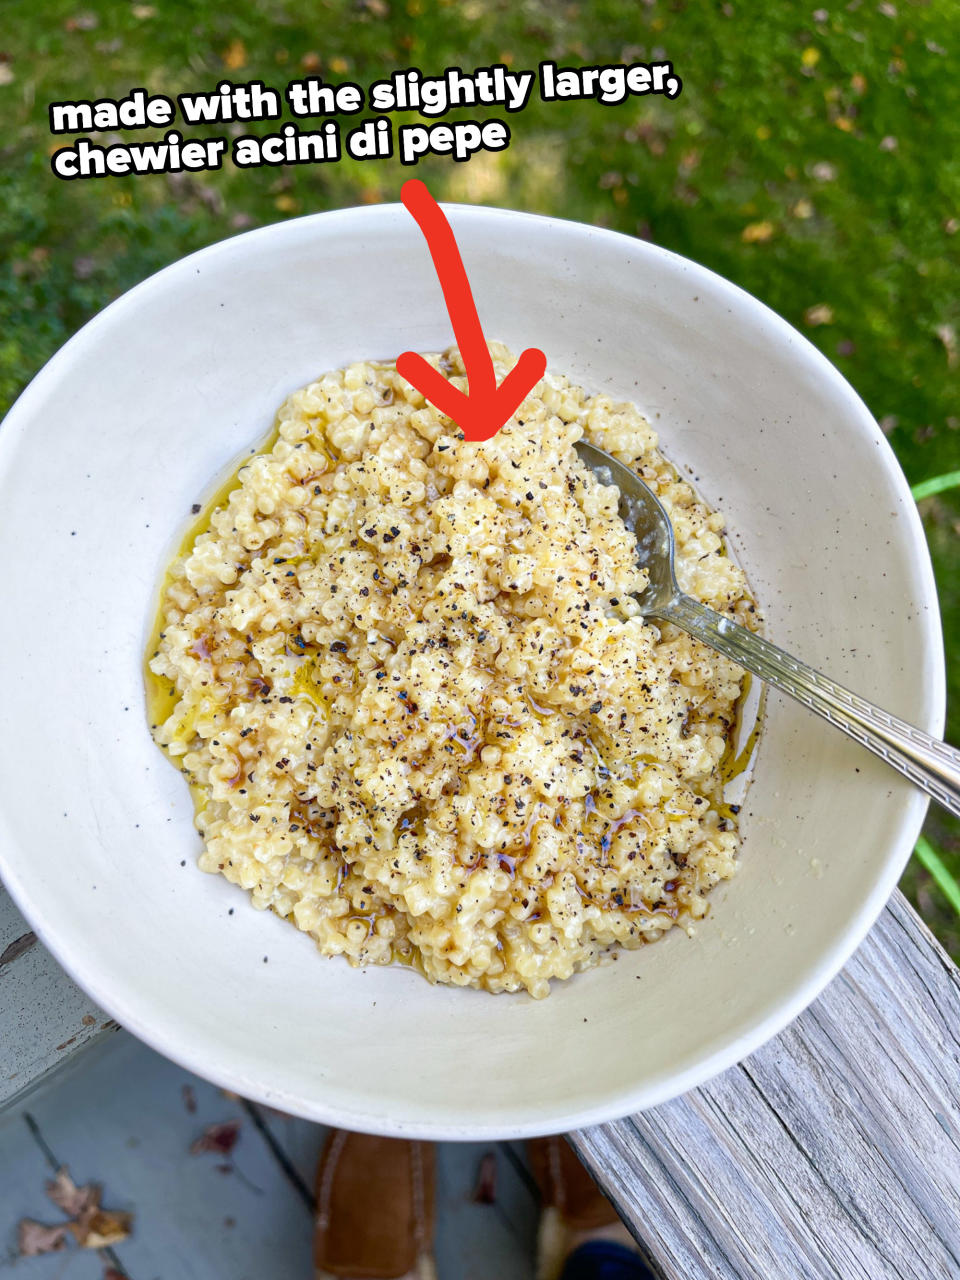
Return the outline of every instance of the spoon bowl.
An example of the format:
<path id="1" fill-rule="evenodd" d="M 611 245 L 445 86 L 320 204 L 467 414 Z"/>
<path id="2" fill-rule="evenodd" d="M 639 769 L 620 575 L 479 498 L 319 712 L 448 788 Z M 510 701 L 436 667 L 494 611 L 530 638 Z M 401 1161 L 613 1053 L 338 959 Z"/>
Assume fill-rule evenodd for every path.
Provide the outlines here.
<path id="1" fill-rule="evenodd" d="M 960 817 L 960 751 L 883 711 L 770 642 L 680 591 L 675 575 L 675 540 L 669 515 L 654 493 L 637 474 L 600 448 L 580 440 L 574 445 L 581 460 L 603 484 L 618 488 L 620 516 L 636 536 L 639 559 L 649 578 L 646 588 L 636 596 L 643 616 L 671 622 L 760 678 L 793 697 L 868 748 L 953 814 Z"/>
<path id="2" fill-rule="evenodd" d="M 636 534 L 638 555 L 648 574 L 648 583 L 644 591 L 636 596 L 644 616 L 652 616 L 661 608 L 668 606 L 680 592 L 674 569 L 675 541 L 672 523 L 665 509 L 653 491 L 631 470 L 608 453 L 583 439 L 574 444 L 578 456 L 603 484 L 616 486 L 619 491 L 619 513 L 624 522 Z"/>

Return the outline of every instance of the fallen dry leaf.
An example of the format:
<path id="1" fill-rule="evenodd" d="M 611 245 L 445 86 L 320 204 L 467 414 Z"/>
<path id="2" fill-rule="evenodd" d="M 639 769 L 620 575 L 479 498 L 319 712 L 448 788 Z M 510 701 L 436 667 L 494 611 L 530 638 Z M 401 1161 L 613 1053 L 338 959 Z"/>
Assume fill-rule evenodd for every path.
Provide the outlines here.
<path id="1" fill-rule="evenodd" d="M 65 1249 L 67 1224 L 50 1226 L 28 1219 L 22 1219 L 18 1225 L 18 1248 L 21 1256 L 36 1256 Z"/>
<path id="2" fill-rule="evenodd" d="M 103 1280 L 128 1280 L 128 1276 L 109 1265 L 104 1272 L 103 1276 Z"/>
<path id="3" fill-rule="evenodd" d="M 96 29 L 98 25 L 99 20 L 95 13 L 87 11 L 75 15 L 66 19 L 64 23 L 65 30 L 70 31 L 84 31 Z"/>
<path id="4" fill-rule="evenodd" d="M 834 317 L 833 308 L 828 304 L 822 303 L 809 307 L 804 313 L 804 322 L 809 327 L 815 327 L 832 324 Z"/>
<path id="5" fill-rule="evenodd" d="M 229 1121 L 209 1126 L 197 1140 L 190 1147 L 190 1154 L 212 1153 L 223 1156 L 229 1156 L 236 1145 L 240 1134 L 240 1121 L 235 1119 Z"/>
<path id="6" fill-rule="evenodd" d="M 54 1180 L 46 1182 L 46 1193 L 49 1199 L 69 1217 L 77 1219 L 90 1210 L 99 1207 L 101 1188 L 93 1183 L 78 1187 L 73 1181 L 66 1166 L 62 1166 L 57 1170 Z"/>
<path id="7" fill-rule="evenodd" d="M 153 17 L 156 12 L 155 6 L 148 4 L 137 4 L 132 7 L 132 13 L 135 18 L 142 21 Z"/>
<path id="8" fill-rule="evenodd" d="M 957 336 L 954 326 L 950 324 L 941 324 L 935 328 L 936 335 L 944 347 L 947 357 L 947 364 L 949 368 L 955 367 L 958 361 Z"/>
<path id="9" fill-rule="evenodd" d="M 9 64 L 4 62 L 0 64 L 0 85 L 8 85 L 14 82 L 15 76 L 12 69 Z"/>
<path id="10" fill-rule="evenodd" d="M 238 38 L 231 41 L 222 54 L 222 60 L 227 69 L 234 70 L 243 68 L 247 61 L 247 52 L 244 42 Z"/>
<path id="11" fill-rule="evenodd" d="M 81 1247 L 89 1249 L 102 1249 L 119 1243 L 129 1237 L 133 1219 L 132 1214 L 125 1212 L 104 1210 L 94 1207 L 91 1211 L 83 1215 L 79 1221 L 68 1223 L 70 1230 Z"/>
<path id="12" fill-rule="evenodd" d="M 775 228 L 771 222 L 765 220 L 749 224 L 741 231 L 741 240 L 745 243 L 763 243 L 768 241 L 772 238 Z"/>

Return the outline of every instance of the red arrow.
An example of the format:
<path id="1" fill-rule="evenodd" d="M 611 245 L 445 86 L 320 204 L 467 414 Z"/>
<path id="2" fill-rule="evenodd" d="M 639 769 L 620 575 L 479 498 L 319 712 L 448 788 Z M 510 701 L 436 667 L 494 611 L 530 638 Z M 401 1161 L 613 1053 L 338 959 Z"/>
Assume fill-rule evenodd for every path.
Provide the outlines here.
<path id="1" fill-rule="evenodd" d="M 396 365 L 401 375 L 462 428 L 467 441 L 489 440 L 509 419 L 546 370 L 546 357 L 540 349 L 526 348 L 499 387 L 459 249 L 448 220 L 421 180 L 409 179 L 401 189 L 401 201 L 416 220 L 428 244 L 468 378 L 469 394 L 461 392 L 419 354 L 407 350 L 398 357 Z"/>

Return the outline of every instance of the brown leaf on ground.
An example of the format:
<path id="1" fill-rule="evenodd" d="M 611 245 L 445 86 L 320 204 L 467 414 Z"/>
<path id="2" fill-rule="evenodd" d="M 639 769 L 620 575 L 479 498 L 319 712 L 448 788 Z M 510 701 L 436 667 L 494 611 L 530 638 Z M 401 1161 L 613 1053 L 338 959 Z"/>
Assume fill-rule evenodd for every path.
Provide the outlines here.
<path id="1" fill-rule="evenodd" d="M 100 1249 L 120 1243 L 130 1235 L 133 1219 L 132 1213 L 103 1210 L 95 1206 L 77 1221 L 69 1223 L 69 1228 L 80 1246 L 89 1249 Z"/>
<path id="2" fill-rule="evenodd" d="M 829 304 L 820 303 L 806 309 L 804 313 L 804 322 L 809 327 L 815 327 L 832 324 L 834 317 L 834 310 Z"/>
<path id="3" fill-rule="evenodd" d="M 223 65 L 231 70 L 237 70 L 243 68 L 247 62 L 247 51 L 244 43 L 240 38 L 233 39 L 222 54 Z"/>
<path id="4" fill-rule="evenodd" d="M 103 1276 L 103 1280 L 128 1280 L 128 1276 L 109 1265 L 104 1272 Z"/>
<path id="5" fill-rule="evenodd" d="M 54 1180 L 46 1182 L 46 1193 L 49 1199 L 69 1217 L 79 1218 L 90 1210 L 98 1207 L 101 1193 L 101 1188 L 93 1183 L 78 1187 L 73 1181 L 65 1165 L 57 1170 Z"/>
<path id="6" fill-rule="evenodd" d="M 235 1119 L 229 1121 L 209 1126 L 197 1140 L 190 1147 L 190 1154 L 212 1153 L 223 1156 L 229 1156 L 236 1145 L 240 1134 L 240 1121 Z"/>
<path id="7" fill-rule="evenodd" d="M 64 22 L 64 29 L 69 32 L 76 31 L 86 31 L 96 29 L 99 22 L 97 15 L 88 11 L 79 13 L 67 18 Z"/>
<path id="8" fill-rule="evenodd" d="M 482 1204 L 493 1204 L 496 1200 L 496 1157 L 492 1152 L 484 1154 L 478 1166 L 477 1179 L 475 1187 L 471 1197 L 473 1203 Z"/>
<path id="9" fill-rule="evenodd" d="M 18 1247 L 20 1256 L 36 1256 L 62 1250 L 66 1247 L 66 1238 L 67 1224 L 51 1226 L 28 1219 L 22 1219 L 18 1225 Z"/>
<path id="10" fill-rule="evenodd" d="M 958 362 L 957 335 L 953 325 L 949 324 L 941 324 L 935 328 L 936 335 L 946 350 L 948 368 L 954 368 Z"/>
<path id="11" fill-rule="evenodd" d="M 741 240 L 745 243 L 764 243 L 770 240 L 775 232 L 775 226 L 769 221 L 765 220 L 746 225 L 741 232 Z"/>
<path id="12" fill-rule="evenodd" d="M 106 1210 L 100 1207 L 101 1186 L 92 1183 L 77 1187 L 70 1176 L 66 1166 L 59 1168 L 53 1181 L 46 1182 L 46 1192 L 50 1200 L 72 1220 L 56 1228 L 43 1228 L 49 1233 L 59 1232 L 61 1242 L 68 1230 L 82 1248 L 99 1249 L 121 1242 L 129 1236 L 133 1220 L 132 1213 Z M 45 1250 L 63 1248 L 63 1243 L 53 1243 Z M 35 1227 L 41 1224 L 27 1224 Z M 55 1239 L 54 1233 L 49 1239 Z"/>

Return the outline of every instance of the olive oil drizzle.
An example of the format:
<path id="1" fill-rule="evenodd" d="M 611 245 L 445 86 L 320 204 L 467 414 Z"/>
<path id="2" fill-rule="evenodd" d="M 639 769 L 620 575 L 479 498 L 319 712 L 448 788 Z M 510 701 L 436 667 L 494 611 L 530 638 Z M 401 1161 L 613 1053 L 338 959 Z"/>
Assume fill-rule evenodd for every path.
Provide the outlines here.
<path id="1" fill-rule="evenodd" d="M 163 606 L 169 588 L 174 579 L 174 571 L 192 551 L 198 538 L 210 530 L 213 514 L 226 504 L 232 492 L 241 486 L 242 478 L 241 473 L 253 457 L 270 452 L 279 437 L 280 423 L 278 418 L 271 429 L 259 444 L 247 448 L 242 455 L 231 463 L 223 478 L 215 486 L 209 496 L 202 500 L 199 513 L 195 513 L 178 540 L 175 552 L 168 561 L 155 598 L 153 623 L 150 630 L 143 663 L 148 723 L 152 730 L 164 723 L 172 713 L 180 697 L 173 681 L 166 677 L 155 674 L 150 668 L 150 660 L 157 653 L 164 625 Z"/>

